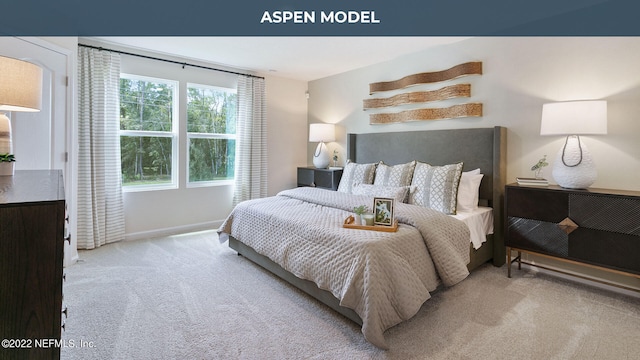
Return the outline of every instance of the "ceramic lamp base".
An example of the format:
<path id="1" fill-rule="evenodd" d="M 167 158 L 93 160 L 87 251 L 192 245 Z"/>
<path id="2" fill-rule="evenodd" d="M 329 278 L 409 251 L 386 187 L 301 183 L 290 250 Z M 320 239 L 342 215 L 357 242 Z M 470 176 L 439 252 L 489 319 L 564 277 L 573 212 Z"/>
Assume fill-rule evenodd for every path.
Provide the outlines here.
<path id="1" fill-rule="evenodd" d="M 330 158 L 328 150 L 324 142 L 320 142 L 317 147 L 314 154 L 313 161 L 315 167 L 321 169 L 327 168 L 330 162 Z"/>
<path id="2" fill-rule="evenodd" d="M 592 185 L 597 180 L 597 173 L 593 159 L 588 149 L 578 136 L 568 136 L 565 145 L 559 151 L 554 162 L 552 173 L 553 178 L 561 187 L 575 189 L 585 189 Z"/>
<path id="3" fill-rule="evenodd" d="M 0 154 L 13 154 L 12 137 L 12 132 L 10 119 L 3 113 L 0 113 Z"/>

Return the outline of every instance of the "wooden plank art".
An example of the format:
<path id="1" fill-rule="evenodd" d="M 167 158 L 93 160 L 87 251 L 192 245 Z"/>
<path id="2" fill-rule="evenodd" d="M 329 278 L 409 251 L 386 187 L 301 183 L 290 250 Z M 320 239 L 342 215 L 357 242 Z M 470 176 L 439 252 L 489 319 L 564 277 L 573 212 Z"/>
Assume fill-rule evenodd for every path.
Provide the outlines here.
<path id="1" fill-rule="evenodd" d="M 388 113 L 370 114 L 370 124 L 383 124 L 404 122 L 424 120 L 430 120 L 447 119 L 465 117 L 481 117 L 483 108 L 481 103 L 471 103 L 467 104 L 456 105 L 446 108 L 430 108 L 410 110 L 394 113 Z"/>
<path id="2" fill-rule="evenodd" d="M 401 89 L 414 85 L 438 82 L 455 79 L 455 78 L 467 75 L 482 74 L 482 62 L 469 62 L 463 64 L 457 65 L 447 70 L 409 75 L 401 79 L 393 81 L 372 83 L 370 85 L 370 94 L 383 91 L 387 91 Z"/>
<path id="3" fill-rule="evenodd" d="M 443 100 L 460 97 L 470 97 L 471 89 L 471 84 L 458 84 L 445 87 L 432 91 L 405 93 L 386 98 L 368 99 L 363 100 L 363 109 L 368 109 L 389 107 L 407 104 L 422 103 Z"/>

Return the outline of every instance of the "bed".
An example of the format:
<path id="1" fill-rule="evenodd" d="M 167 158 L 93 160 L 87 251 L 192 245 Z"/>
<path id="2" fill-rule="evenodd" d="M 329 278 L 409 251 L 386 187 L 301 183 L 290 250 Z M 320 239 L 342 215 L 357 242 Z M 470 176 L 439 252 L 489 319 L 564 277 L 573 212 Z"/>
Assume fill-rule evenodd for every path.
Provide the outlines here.
<path id="1" fill-rule="evenodd" d="M 381 348 L 387 347 L 383 334 L 385 330 L 413 316 L 436 288 L 454 285 L 464 279 L 470 271 L 489 261 L 499 267 L 505 262 L 505 251 L 502 237 L 503 225 L 502 210 L 505 172 L 506 128 L 487 128 L 359 134 L 347 134 L 347 157 L 354 163 L 362 164 L 383 162 L 391 166 L 416 160 L 438 166 L 463 161 L 465 170 L 479 169 L 483 176 L 478 191 L 480 217 L 491 221 L 493 230 L 480 245 L 471 243 L 469 227 L 454 215 L 446 215 L 427 208 L 399 203 L 394 208 L 400 224 L 398 233 L 382 233 L 342 228 L 342 221 L 354 206 L 366 200 L 366 196 L 312 188 L 299 188 L 284 191 L 272 198 L 258 199 L 239 204 L 218 231 L 222 242 L 229 240 L 229 246 L 248 259 L 258 264 L 362 326 L 362 332 L 368 341 Z"/>

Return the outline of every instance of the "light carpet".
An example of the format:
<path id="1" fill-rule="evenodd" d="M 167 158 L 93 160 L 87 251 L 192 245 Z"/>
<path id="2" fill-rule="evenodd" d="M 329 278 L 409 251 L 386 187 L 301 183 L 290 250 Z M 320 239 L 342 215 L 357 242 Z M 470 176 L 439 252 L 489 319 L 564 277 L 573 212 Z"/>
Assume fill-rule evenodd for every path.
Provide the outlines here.
<path id="1" fill-rule="evenodd" d="M 79 252 L 80 261 L 65 270 L 64 303 L 70 309 L 63 338 L 66 344 L 61 353 L 63 359 L 431 359 L 640 359 L 640 299 L 583 285 L 530 271 L 517 271 L 510 280 L 506 275 L 506 267 L 483 266 L 458 285 L 437 291 L 414 318 L 388 330 L 385 334 L 390 350 L 381 350 L 365 341 L 357 325 L 277 278 L 219 243 L 215 232 L 209 231 L 176 236 L 111 244 L 94 250 Z"/>

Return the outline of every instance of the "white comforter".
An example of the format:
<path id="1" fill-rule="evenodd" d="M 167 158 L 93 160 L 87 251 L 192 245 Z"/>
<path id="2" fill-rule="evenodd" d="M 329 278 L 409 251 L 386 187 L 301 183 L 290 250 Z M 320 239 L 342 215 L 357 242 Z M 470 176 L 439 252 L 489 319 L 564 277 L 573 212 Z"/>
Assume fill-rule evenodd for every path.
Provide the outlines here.
<path id="1" fill-rule="evenodd" d="M 381 348 L 387 348 L 383 335 L 385 330 L 414 316 L 440 282 L 447 286 L 454 285 L 468 276 L 466 265 L 469 261 L 469 229 L 464 223 L 436 211 L 412 205 L 396 204 L 394 214 L 400 225 L 396 233 L 349 229 L 342 228 L 343 220 L 351 214 L 354 207 L 363 204 L 372 204 L 373 198 L 307 187 L 283 191 L 276 196 L 243 202 L 236 207 L 218 230 L 222 243 L 230 235 L 277 263 L 297 277 L 315 282 L 319 288 L 330 291 L 339 300 L 342 306 L 353 309 L 363 320 L 362 332 L 368 341 Z"/>

